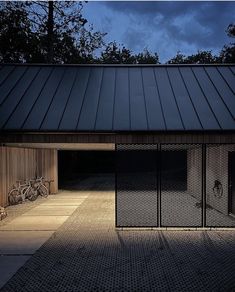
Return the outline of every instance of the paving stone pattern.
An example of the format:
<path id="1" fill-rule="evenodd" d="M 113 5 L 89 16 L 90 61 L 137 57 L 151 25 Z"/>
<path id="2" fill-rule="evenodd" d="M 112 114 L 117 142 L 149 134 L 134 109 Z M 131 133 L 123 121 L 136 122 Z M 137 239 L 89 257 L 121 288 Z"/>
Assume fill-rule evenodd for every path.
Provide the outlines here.
<path id="1" fill-rule="evenodd" d="M 31 201 L 26 200 L 26 201 L 20 204 L 16 205 L 8 206 L 6 209 L 7 213 L 7 217 L 4 220 L 0 221 L 0 226 L 3 226 L 7 224 L 13 220 L 17 217 L 32 209 L 41 204 L 45 201 L 45 198 L 39 196 L 36 201 L 31 202 Z"/>
<path id="2" fill-rule="evenodd" d="M 35 254 L 24 265 L 1 290 L 2 292 L 67 291 L 192 291 L 235 291 L 235 231 L 168 231 L 146 230 L 115 230 L 114 223 L 114 203 L 113 180 L 103 178 L 87 180 L 80 184 L 77 192 L 78 198 L 87 188 L 88 196 L 69 218 Z"/>

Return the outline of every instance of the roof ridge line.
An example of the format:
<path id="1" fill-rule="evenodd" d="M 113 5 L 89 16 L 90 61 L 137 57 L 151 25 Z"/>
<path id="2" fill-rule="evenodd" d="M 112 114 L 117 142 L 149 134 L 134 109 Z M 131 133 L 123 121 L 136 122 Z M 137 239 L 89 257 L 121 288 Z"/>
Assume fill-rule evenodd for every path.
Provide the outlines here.
<path id="1" fill-rule="evenodd" d="M 1 66 L 25 66 L 32 67 L 30 66 L 60 67 L 205 67 L 215 67 L 217 66 L 222 67 L 235 66 L 235 63 L 226 63 L 220 64 L 222 63 L 204 64 L 154 64 L 58 64 L 38 63 L 0 63 Z"/>

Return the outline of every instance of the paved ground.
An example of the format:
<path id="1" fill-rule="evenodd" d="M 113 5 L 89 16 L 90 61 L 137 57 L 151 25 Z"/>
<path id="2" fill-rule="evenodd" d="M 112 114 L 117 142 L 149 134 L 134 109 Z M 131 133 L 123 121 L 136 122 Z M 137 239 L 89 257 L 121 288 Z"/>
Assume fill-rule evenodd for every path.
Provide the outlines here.
<path id="1" fill-rule="evenodd" d="M 68 218 L 39 249 L 33 256 L 25 259 L 26 262 L 1 290 L 5 292 L 18 291 L 31 292 L 38 291 L 147 291 L 235 291 L 235 231 L 175 231 L 137 230 L 114 230 L 114 192 L 112 191 L 113 183 L 110 183 L 110 178 L 102 178 L 98 179 L 88 179 L 81 182 L 78 191 L 62 192 L 59 196 L 64 196 L 59 204 L 59 197 L 54 205 L 50 202 L 47 206 L 63 206 L 62 201 L 65 199 L 70 202 L 74 199 L 81 202 L 70 216 L 64 210 L 62 216 L 69 216 Z M 41 209 L 47 217 L 49 211 L 40 204 L 19 218 L 36 216 Z M 17 225 L 17 229 L 27 222 L 21 222 Z M 59 211 L 52 208 L 57 217 Z M 7 230 L 6 224 L 3 232 L 13 232 Z M 13 224 L 15 219 L 8 224 Z M 11 241 L 9 237 L 5 241 Z M 4 257 L 7 262 L 8 257 Z"/>
<path id="2" fill-rule="evenodd" d="M 158 218 L 157 210 L 158 202 L 156 191 L 152 190 L 145 191 L 141 190 L 129 191 L 131 190 L 118 191 L 117 202 L 118 209 L 117 216 L 117 226 L 157 226 Z M 198 207 L 199 201 L 188 193 L 187 191 L 162 191 L 161 196 L 161 226 L 168 227 L 174 226 L 177 227 L 197 227 L 202 226 L 202 208 Z M 223 214 L 215 209 L 211 208 L 207 208 L 206 213 L 206 223 L 208 227 L 235 227 L 235 217 Z"/>
<path id="3" fill-rule="evenodd" d="M 30 258 L 54 233 L 69 217 L 85 199 L 87 195 L 79 195 L 79 197 L 73 193 L 64 191 L 59 193 L 58 195 L 52 195 L 45 199 L 40 197 L 36 202 L 26 202 L 20 205 L 12 206 L 7 208 L 8 216 L 6 219 L 0 222 L 0 288 L 14 275 L 19 268 L 25 264 Z"/>

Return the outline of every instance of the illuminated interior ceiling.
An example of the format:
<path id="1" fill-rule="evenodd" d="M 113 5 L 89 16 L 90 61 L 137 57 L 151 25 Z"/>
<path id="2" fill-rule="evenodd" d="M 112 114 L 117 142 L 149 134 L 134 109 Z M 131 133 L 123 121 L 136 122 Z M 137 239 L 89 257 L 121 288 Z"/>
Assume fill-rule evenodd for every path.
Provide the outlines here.
<path id="1" fill-rule="evenodd" d="M 32 148 L 54 149 L 61 150 L 91 150 L 110 151 L 114 151 L 115 149 L 115 144 L 109 143 L 6 143 L 5 146 L 13 147 Z"/>

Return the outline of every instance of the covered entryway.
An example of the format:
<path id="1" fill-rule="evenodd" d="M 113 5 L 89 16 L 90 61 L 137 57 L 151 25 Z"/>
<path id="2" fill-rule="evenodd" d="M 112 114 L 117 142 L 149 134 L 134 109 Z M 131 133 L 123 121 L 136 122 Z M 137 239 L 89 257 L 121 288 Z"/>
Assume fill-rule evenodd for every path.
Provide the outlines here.
<path id="1" fill-rule="evenodd" d="M 79 144 L 75 144 L 71 147 L 66 146 L 58 148 L 58 181 L 59 189 L 64 190 L 78 191 L 81 190 L 86 189 L 86 191 L 95 191 L 99 190 L 108 191 L 112 191 L 114 197 L 115 183 L 115 145 L 110 143 L 88 143 L 90 144 L 83 143 Z"/>
<path id="2" fill-rule="evenodd" d="M 60 189 L 77 188 L 79 187 L 79 182 L 83 181 L 89 178 L 104 177 L 109 178 L 114 180 L 115 170 L 115 152 L 111 150 L 107 149 L 99 150 L 94 150 L 58 150 L 58 180 Z"/>

